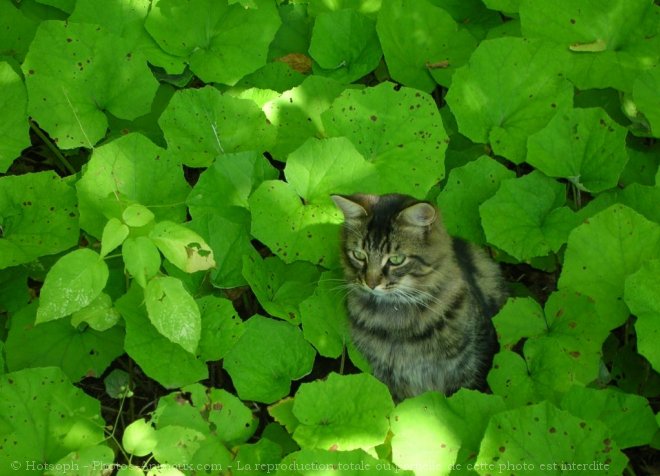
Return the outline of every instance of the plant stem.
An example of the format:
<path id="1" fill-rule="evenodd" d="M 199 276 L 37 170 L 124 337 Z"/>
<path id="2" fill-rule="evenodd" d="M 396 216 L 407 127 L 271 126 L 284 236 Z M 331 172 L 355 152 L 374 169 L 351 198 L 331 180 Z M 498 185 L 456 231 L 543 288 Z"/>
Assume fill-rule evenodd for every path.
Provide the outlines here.
<path id="1" fill-rule="evenodd" d="M 345 364 L 346 352 L 346 346 L 344 341 L 344 344 L 342 348 L 342 352 L 341 356 L 339 373 L 341 375 L 345 374 L 344 373 Z"/>
<path id="2" fill-rule="evenodd" d="M 54 155 L 57 160 L 60 164 L 69 174 L 74 175 L 76 171 L 65 156 L 61 152 L 55 145 L 34 122 L 30 118 L 29 120 L 30 128 L 34 131 L 37 136 L 42 140 L 47 147 Z"/>

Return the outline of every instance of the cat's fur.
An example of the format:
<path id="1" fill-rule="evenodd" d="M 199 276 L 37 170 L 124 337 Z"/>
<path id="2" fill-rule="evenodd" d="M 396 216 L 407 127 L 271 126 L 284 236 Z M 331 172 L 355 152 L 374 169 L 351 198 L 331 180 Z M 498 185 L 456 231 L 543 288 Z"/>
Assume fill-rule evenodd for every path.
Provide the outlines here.
<path id="1" fill-rule="evenodd" d="M 399 400 L 433 389 L 448 395 L 461 387 L 482 388 L 498 344 L 491 319 L 506 298 L 505 284 L 498 266 L 480 248 L 449 236 L 441 221 L 439 211 L 432 205 L 404 195 L 392 194 L 384 196 L 357 194 L 349 196 L 333 195 L 333 199 L 344 215 L 342 259 L 348 287 L 347 305 L 353 342 L 372 365 L 374 374 L 389 387 L 394 397 Z M 403 256 L 405 261 L 397 265 L 387 260 L 400 261 Z"/>

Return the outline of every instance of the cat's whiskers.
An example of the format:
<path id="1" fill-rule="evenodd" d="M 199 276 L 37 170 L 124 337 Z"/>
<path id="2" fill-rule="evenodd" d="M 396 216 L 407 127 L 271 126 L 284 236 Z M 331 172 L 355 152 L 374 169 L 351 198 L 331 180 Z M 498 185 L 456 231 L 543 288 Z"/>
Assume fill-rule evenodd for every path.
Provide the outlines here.
<path id="1" fill-rule="evenodd" d="M 442 300 L 441 300 L 432 294 L 418 288 L 404 285 L 399 285 L 399 289 L 411 294 L 416 298 L 416 303 L 420 304 L 424 301 L 427 301 L 439 304 L 442 304 Z"/>

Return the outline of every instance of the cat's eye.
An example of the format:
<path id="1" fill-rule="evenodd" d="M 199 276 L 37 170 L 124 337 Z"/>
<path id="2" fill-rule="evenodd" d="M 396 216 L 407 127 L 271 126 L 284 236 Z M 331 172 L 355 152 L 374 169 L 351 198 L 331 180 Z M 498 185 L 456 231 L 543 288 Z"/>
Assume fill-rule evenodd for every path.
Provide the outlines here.
<path id="1" fill-rule="evenodd" d="M 367 258 L 367 256 L 365 252 L 361 250 L 352 250 L 352 254 L 355 259 L 359 261 L 365 261 Z"/>
<path id="2" fill-rule="evenodd" d="M 391 255 L 388 259 L 389 263 L 396 266 L 401 264 L 405 261 L 406 257 L 403 255 Z"/>

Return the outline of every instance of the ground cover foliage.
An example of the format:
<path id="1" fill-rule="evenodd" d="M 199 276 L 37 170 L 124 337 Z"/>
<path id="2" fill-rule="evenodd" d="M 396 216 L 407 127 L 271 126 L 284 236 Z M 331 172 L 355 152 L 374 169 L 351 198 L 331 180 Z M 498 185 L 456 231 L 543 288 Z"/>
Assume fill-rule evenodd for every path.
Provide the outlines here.
<path id="1" fill-rule="evenodd" d="M 480 0 L 7 0 L 0 2 L 0 317 L 0 474 L 18 474 L 276 474 L 280 475 L 375 474 L 649 474 L 657 471 L 660 311 L 660 8 L 651 0 L 574 1 Z M 431 392 L 395 405 L 385 386 L 372 377 L 348 337 L 338 265 L 338 214 L 328 194 L 402 192 L 437 202 L 450 233 L 489 248 L 511 281 L 512 297 L 494 319 L 501 347 L 488 378 L 491 393 L 462 390 L 448 398 Z"/>

